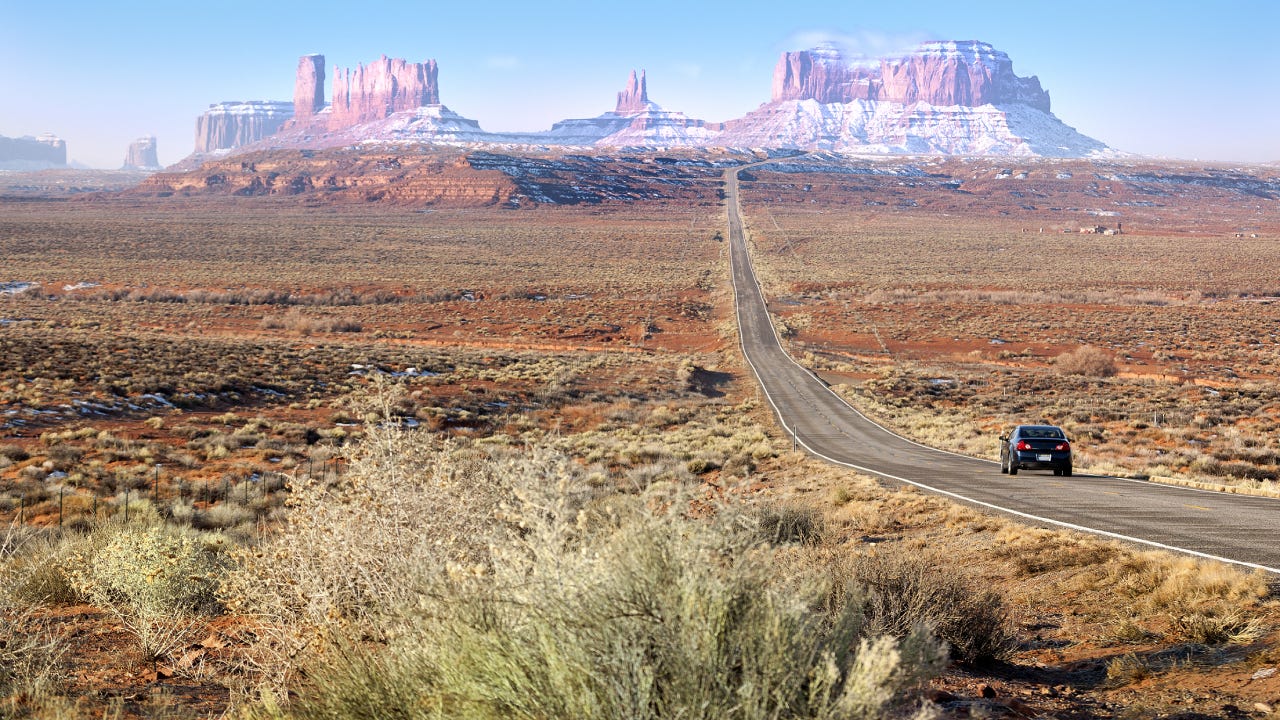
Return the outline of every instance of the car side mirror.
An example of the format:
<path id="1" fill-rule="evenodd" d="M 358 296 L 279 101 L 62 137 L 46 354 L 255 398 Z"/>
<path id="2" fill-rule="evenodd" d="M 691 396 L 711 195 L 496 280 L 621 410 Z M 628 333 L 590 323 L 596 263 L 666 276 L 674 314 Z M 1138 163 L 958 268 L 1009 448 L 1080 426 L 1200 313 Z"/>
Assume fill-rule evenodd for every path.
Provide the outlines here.
<path id="1" fill-rule="evenodd" d="M 1007 442 L 1009 437 L 1008 435 L 1000 435 L 999 440 L 1003 442 Z"/>

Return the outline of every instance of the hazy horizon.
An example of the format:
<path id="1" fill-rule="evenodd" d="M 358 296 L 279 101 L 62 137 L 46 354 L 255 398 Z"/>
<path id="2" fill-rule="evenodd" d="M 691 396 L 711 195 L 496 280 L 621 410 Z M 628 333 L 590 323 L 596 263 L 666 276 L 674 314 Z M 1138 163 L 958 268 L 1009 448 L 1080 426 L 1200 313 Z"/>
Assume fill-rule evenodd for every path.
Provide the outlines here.
<path id="1" fill-rule="evenodd" d="M 326 57 L 326 100 L 331 97 L 333 69 L 353 67 L 385 55 L 415 61 L 438 60 L 442 103 L 490 131 L 537 131 L 565 118 L 593 117 L 611 109 L 631 70 L 647 70 L 649 98 L 669 109 L 711 122 L 740 117 L 770 99 L 771 76 L 779 54 L 829 40 L 874 56 L 899 51 L 924 40 L 983 40 L 1008 53 L 1018 76 L 1038 76 L 1062 122 L 1119 150 L 1159 157 L 1246 162 L 1280 161 L 1280 136 L 1273 130 L 1280 107 L 1272 76 L 1276 67 L 1268 37 L 1280 21 L 1280 6 L 1234 0 L 1207 6 L 1197 2 L 1081 3 L 1043 8 L 1023 2 L 992 2 L 977 6 L 923 1 L 904 8 L 891 4 L 813 3 L 800 13 L 774 3 L 646 3 L 642 10 L 583 2 L 431 8 L 416 4 L 352 7 L 283 2 L 263 6 L 236 0 L 219 5 L 216 18 L 206 8 L 73 2 L 10 7 L 0 35 L 0 58 L 11 70 L 2 82 L 6 103 L 0 111 L 0 136 L 19 137 L 50 132 L 66 140 L 69 160 L 97 168 L 118 168 L 132 140 L 155 134 L 162 164 L 171 164 L 192 153 L 196 118 L 212 103 L 234 100 L 291 100 L 298 56 L 318 52 Z"/>

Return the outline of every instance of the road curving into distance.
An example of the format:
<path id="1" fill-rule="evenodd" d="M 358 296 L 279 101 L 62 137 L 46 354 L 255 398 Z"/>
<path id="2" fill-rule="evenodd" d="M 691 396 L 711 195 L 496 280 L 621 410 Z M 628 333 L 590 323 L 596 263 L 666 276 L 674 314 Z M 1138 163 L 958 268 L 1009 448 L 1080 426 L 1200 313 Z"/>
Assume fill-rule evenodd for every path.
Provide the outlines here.
<path id="1" fill-rule="evenodd" d="M 1068 528 L 1280 574 L 1280 499 L 1220 493 L 1120 478 L 1076 474 L 1072 477 L 1056 477 L 1050 472 L 1024 471 L 1015 476 L 1000 474 L 998 463 L 932 449 L 893 434 L 865 417 L 787 355 L 773 326 L 746 247 L 738 193 L 737 168 L 725 172 L 732 276 L 742 349 L 781 425 L 799 447 L 822 459 L 898 483 L 911 485 L 975 506 L 1021 518 L 1035 525 Z"/>

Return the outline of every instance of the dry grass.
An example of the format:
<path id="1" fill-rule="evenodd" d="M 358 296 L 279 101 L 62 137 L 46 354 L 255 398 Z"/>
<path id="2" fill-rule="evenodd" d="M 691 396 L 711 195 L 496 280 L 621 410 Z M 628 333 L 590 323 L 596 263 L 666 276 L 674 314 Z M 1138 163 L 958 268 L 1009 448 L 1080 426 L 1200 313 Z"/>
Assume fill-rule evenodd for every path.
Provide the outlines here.
<path id="1" fill-rule="evenodd" d="M 1132 179 L 1100 184 L 1096 177 L 1115 171 L 1072 162 L 1028 163 L 1020 169 L 993 162 L 888 159 L 852 162 L 858 173 L 762 173 L 742 190 L 756 264 L 780 326 L 790 330 L 790 346 L 805 362 L 849 386 L 849 398 L 913 439 L 993 459 L 998 431 L 1021 422 L 1045 420 L 1066 426 L 1077 444 L 1083 466 L 1094 471 L 1206 481 L 1254 490 L 1279 478 L 1280 397 L 1271 392 L 1280 359 L 1267 328 L 1280 318 L 1280 304 L 1265 300 L 1279 290 L 1267 269 L 1280 259 L 1274 237 L 1280 218 L 1274 203 L 1231 188 L 1236 179 L 1247 184 L 1250 170 L 1180 167 L 1177 172 L 1203 181 L 1175 188 Z M 1127 233 L 1120 236 L 1081 235 L 1078 226 L 1122 222 Z M 1154 176 L 1176 171 L 1155 167 Z"/>

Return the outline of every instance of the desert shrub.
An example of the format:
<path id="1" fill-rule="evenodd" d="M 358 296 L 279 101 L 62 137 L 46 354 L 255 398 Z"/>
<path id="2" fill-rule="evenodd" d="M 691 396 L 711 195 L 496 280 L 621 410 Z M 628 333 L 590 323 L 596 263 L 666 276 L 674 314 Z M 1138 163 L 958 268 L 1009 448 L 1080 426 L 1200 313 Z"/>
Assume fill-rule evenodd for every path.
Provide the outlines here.
<path id="1" fill-rule="evenodd" d="M 862 556 L 855 560 L 849 569 L 854 585 L 867 589 L 863 607 L 870 632 L 902 637 L 920 627 L 928 628 L 949 645 L 955 658 L 969 662 L 982 662 L 1005 659 L 1012 650 L 1012 637 L 1002 599 L 993 591 L 980 589 L 939 559 L 912 555 L 900 551 L 886 554 Z"/>
<path id="2" fill-rule="evenodd" d="M 775 545 L 788 544 L 816 545 L 822 541 L 825 528 L 822 513 L 816 508 L 789 503 L 778 505 L 767 505 L 756 512 L 759 536 L 765 541 Z"/>
<path id="3" fill-rule="evenodd" d="M 198 530 L 228 530 L 253 521 L 255 517 L 253 510 L 237 503 L 223 502 L 201 510 L 193 510 L 190 514 L 190 524 Z"/>
<path id="4" fill-rule="evenodd" d="M 861 602 L 831 604 L 834 578 L 783 573 L 748 510 L 731 505 L 698 503 L 699 518 L 688 517 L 692 498 L 669 481 L 658 481 L 632 495 L 606 495 L 571 458 L 540 446 L 520 451 L 438 439 L 386 426 L 372 426 L 352 458 L 351 470 L 335 482 L 296 484 L 288 522 L 278 537 L 239 557 L 240 565 L 222 590 L 235 609 L 261 618 L 259 656 L 270 672 L 297 668 L 299 651 L 309 645 L 308 690 L 288 711 L 298 717 L 617 717 L 878 717 L 914 683 L 940 669 L 946 653 L 920 630 L 896 639 L 865 634 Z"/>
<path id="5" fill-rule="evenodd" d="M 81 459 L 84 453 L 81 449 L 71 445 L 59 443 L 50 448 L 48 452 L 48 460 L 52 465 L 53 469 L 65 472 L 73 468 Z"/>
<path id="6" fill-rule="evenodd" d="M 425 585 L 451 574 L 483 572 L 487 545 L 496 540 L 498 507 L 508 494 L 503 485 L 502 461 L 485 462 L 489 456 L 464 442 L 447 442 L 386 426 L 373 426 L 351 460 L 350 468 L 342 473 L 300 478 L 291 484 L 290 510 L 285 526 L 258 550 L 236 554 L 237 566 L 226 580 L 220 594 L 233 610 L 260 620 L 262 642 L 255 649 L 266 681 L 278 687 L 295 671 L 298 653 L 346 627 L 358 626 L 379 637 L 386 617 L 419 605 Z"/>
<path id="7" fill-rule="evenodd" d="M 67 643 L 32 617 L 29 610 L 14 612 L 0 612 L 0 717 L 12 718 L 28 716 L 24 703 L 38 703 L 54 694 L 61 688 L 64 678 L 64 657 L 69 649 Z"/>
<path id="8" fill-rule="evenodd" d="M 64 680 L 64 658 L 68 649 L 67 643 L 35 614 L 39 607 L 65 599 L 61 595 L 71 593 L 58 556 L 66 555 L 66 546 L 49 533 L 19 525 L 15 522 L 0 530 L 0 717 L 24 717 L 30 714 L 31 705 L 56 694 Z"/>
<path id="9" fill-rule="evenodd" d="M 15 600 L 34 606 L 83 602 L 84 597 L 75 586 L 69 573 L 77 553 L 81 551 L 83 543 L 77 536 L 71 536 L 61 539 L 45 536 L 31 540 L 21 551 L 8 561 L 5 573 L 8 577 L 8 594 Z"/>
<path id="10" fill-rule="evenodd" d="M 1260 618 L 1250 618 L 1247 613 L 1235 608 L 1211 608 L 1206 611 L 1170 615 L 1169 635 L 1175 640 L 1208 645 L 1249 642 L 1264 634 L 1265 629 Z"/>
<path id="11" fill-rule="evenodd" d="M 938 670 L 945 654 L 922 633 L 901 639 L 864 636 L 859 603 L 817 612 L 831 588 L 816 582 L 792 585 L 778 581 L 771 556 L 725 507 L 719 520 L 691 520 L 678 513 L 653 513 L 640 502 L 591 513 L 591 535 L 579 536 L 583 514 L 544 513 L 547 504 L 513 506 L 525 534 L 495 554 L 492 574 L 453 588 L 436 607 L 425 608 L 384 648 L 345 646 L 346 651 L 314 672 L 317 688 L 297 708 L 298 717 L 587 717 L 602 718 L 719 717 L 880 717 L 903 689 Z"/>
<path id="12" fill-rule="evenodd" d="M 181 647 L 202 628 L 197 617 L 217 612 L 219 608 L 214 592 L 225 564 L 216 544 L 211 545 L 194 532 L 152 522 L 125 524 L 109 522 L 97 528 L 87 547 L 74 558 L 69 570 L 72 586 L 86 599 L 113 614 L 137 639 L 147 658 L 156 660 Z"/>
<path id="13" fill-rule="evenodd" d="M 30 455 L 22 446 L 14 444 L 7 444 L 0 447 L 0 456 L 14 462 L 21 462 L 29 459 Z"/>
<path id="14" fill-rule="evenodd" d="M 1083 346 L 1077 349 L 1058 356 L 1054 361 L 1055 366 L 1060 373 L 1068 375 L 1081 375 L 1095 377 L 1112 377 L 1118 372 L 1113 356 L 1103 350 L 1090 346 Z"/>
<path id="15" fill-rule="evenodd" d="M 1125 686 L 1139 682 L 1153 674 L 1153 669 L 1150 662 L 1134 653 L 1127 653 L 1116 657 L 1107 663 L 1106 670 L 1107 680 L 1114 686 Z"/>

